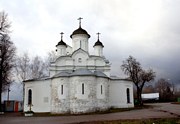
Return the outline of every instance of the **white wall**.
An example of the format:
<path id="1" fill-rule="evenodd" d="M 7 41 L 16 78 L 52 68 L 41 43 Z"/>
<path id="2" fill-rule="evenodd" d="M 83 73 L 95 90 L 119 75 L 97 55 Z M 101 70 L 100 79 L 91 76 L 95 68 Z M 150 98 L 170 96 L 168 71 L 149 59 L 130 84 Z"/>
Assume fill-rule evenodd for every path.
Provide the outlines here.
<path id="1" fill-rule="evenodd" d="M 73 76 L 75 77 L 71 77 L 70 82 L 71 83 L 70 88 L 70 112 L 73 113 L 82 113 L 93 112 L 97 110 L 104 110 L 108 108 L 108 84 L 108 80 L 107 78 L 103 78 L 91 76 Z M 98 90 L 100 90 L 100 85 L 103 85 L 103 94 L 100 94 Z M 82 82 L 84 85 L 84 94 L 82 94 Z"/>
<path id="2" fill-rule="evenodd" d="M 72 47 L 68 45 L 67 46 L 66 51 L 67 55 L 73 54 L 72 53 Z"/>
<path id="3" fill-rule="evenodd" d="M 88 36 L 85 34 L 76 34 L 78 35 L 73 35 L 72 38 L 72 44 L 73 52 L 81 47 L 81 49 L 82 49 L 88 52 L 88 48 L 89 50 L 88 45 Z"/>
<path id="4" fill-rule="evenodd" d="M 120 108 L 125 108 L 134 107 L 133 98 L 133 86 L 132 82 L 123 80 L 111 80 L 109 91 L 109 104 L 111 107 Z M 126 89 L 129 88 L 130 90 L 130 103 L 127 103 L 127 96 Z"/>
<path id="5" fill-rule="evenodd" d="M 73 76 L 68 78 L 66 77 L 61 77 L 52 79 L 52 83 L 51 98 L 51 112 L 54 113 L 69 113 L 67 112 L 74 113 L 81 113 L 92 112 L 98 110 L 104 110 L 108 108 L 108 103 L 109 89 L 108 85 L 109 81 L 108 78 L 104 78 L 92 76 Z M 82 94 L 82 84 L 84 84 L 84 94 Z M 63 84 L 63 95 L 61 92 L 61 87 Z M 101 84 L 102 86 L 102 91 L 103 91 L 101 95 Z"/>
<path id="6" fill-rule="evenodd" d="M 76 113 L 81 113 L 92 112 L 98 110 L 105 110 L 109 108 L 110 107 L 121 108 L 125 108 L 134 107 L 133 98 L 133 86 L 132 82 L 127 81 L 123 80 L 109 80 L 108 78 L 104 78 L 91 76 L 74 76 L 69 78 L 65 77 L 55 78 L 51 80 L 36 81 L 26 82 L 25 89 L 25 96 L 24 111 L 28 111 L 29 107 L 27 106 L 28 102 L 28 90 L 31 89 L 32 91 L 32 105 L 33 103 L 32 110 L 35 112 L 42 112 L 63 113 L 69 113 L 67 112 Z M 129 88 L 130 90 L 130 103 L 127 103 L 127 96 L 126 89 Z M 82 94 L 82 82 L 84 85 L 84 94 Z M 62 87 L 61 89 L 62 84 L 63 86 L 63 94 L 61 94 Z M 102 87 L 102 95 L 101 92 L 101 85 Z"/>
<path id="7" fill-rule="evenodd" d="M 99 56 L 103 56 L 103 47 L 98 45 L 99 46 L 94 46 L 94 55 Z"/>
<path id="8" fill-rule="evenodd" d="M 66 46 L 62 45 L 58 45 L 57 48 L 57 54 L 58 58 L 60 56 L 65 56 L 66 54 Z"/>
<path id="9" fill-rule="evenodd" d="M 29 110 L 28 103 L 28 90 L 31 89 L 32 91 L 32 102 L 33 106 L 32 107 L 32 111 L 37 112 L 50 112 L 50 104 L 51 98 L 50 93 L 51 95 L 50 86 L 50 80 L 44 80 L 40 81 L 33 81 L 25 82 L 25 96 L 24 107 L 24 111 L 28 111 Z"/>
<path id="10" fill-rule="evenodd" d="M 110 74 L 110 65 L 105 63 L 105 62 L 104 58 L 97 56 L 89 56 L 88 53 L 80 49 L 78 51 L 74 52 L 72 56 L 68 56 L 64 57 L 66 56 L 60 57 L 58 58 L 55 63 L 51 64 L 50 69 L 50 76 L 52 76 L 58 73 L 62 70 L 71 70 L 81 68 L 86 68 L 93 71 L 96 70 L 98 70 L 104 72 L 108 77 Z M 81 61 L 78 60 L 81 59 Z"/>
<path id="11" fill-rule="evenodd" d="M 69 78 L 65 77 L 64 78 L 62 77 L 58 78 L 56 78 L 52 79 L 52 83 L 51 96 L 52 100 L 51 98 L 51 112 L 54 113 L 65 113 L 69 112 L 69 105 L 70 107 L 69 98 Z M 61 94 L 61 85 L 63 85 L 63 94 Z"/>

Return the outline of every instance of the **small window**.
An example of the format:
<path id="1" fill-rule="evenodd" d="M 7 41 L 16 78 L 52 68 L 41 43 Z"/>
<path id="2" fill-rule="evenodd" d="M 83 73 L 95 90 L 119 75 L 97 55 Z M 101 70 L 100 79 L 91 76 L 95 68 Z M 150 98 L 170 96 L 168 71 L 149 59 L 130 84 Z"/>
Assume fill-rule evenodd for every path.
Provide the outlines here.
<path id="1" fill-rule="evenodd" d="M 82 94 L 84 94 L 84 83 L 82 83 Z"/>
<path id="2" fill-rule="evenodd" d="M 103 88 L 101 84 L 101 94 L 103 94 Z"/>
<path id="3" fill-rule="evenodd" d="M 82 58 L 78 58 L 78 62 L 81 63 L 82 62 Z"/>
<path id="4" fill-rule="evenodd" d="M 61 85 L 61 95 L 63 95 L 63 85 Z"/>
<path id="5" fill-rule="evenodd" d="M 127 103 L 130 103 L 130 91 L 128 87 L 126 91 L 127 97 Z"/>
<path id="6" fill-rule="evenodd" d="M 28 105 L 32 105 L 32 90 L 30 88 L 28 91 Z"/>

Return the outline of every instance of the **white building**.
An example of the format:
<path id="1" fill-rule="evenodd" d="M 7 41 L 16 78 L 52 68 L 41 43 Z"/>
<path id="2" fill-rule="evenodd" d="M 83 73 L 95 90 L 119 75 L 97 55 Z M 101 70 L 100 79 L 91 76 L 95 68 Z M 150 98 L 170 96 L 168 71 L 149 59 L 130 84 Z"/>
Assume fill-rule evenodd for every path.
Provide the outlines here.
<path id="1" fill-rule="evenodd" d="M 98 111 L 102 111 L 112 107 L 117 108 L 125 108 L 134 107 L 133 98 L 133 83 L 125 79 L 121 79 L 117 77 L 110 76 L 110 64 L 108 60 L 103 56 L 103 45 L 99 39 L 99 33 L 97 42 L 95 42 L 94 47 L 94 55 L 91 55 L 88 50 L 88 41 L 90 37 L 86 30 L 81 28 L 81 19 L 80 21 L 79 28 L 73 32 L 70 36 L 72 39 L 72 47 L 66 44 L 61 35 L 61 41 L 56 45 L 57 49 L 57 59 L 51 64 L 50 69 L 50 76 L 46 78 L 28 80 L 24 81 L 25 85 L 24 112 L 30 110 L 30 106 L 32 103 L 31 109 L 35 112 L 40 112 L 63 113 L 84 113 Z"/>

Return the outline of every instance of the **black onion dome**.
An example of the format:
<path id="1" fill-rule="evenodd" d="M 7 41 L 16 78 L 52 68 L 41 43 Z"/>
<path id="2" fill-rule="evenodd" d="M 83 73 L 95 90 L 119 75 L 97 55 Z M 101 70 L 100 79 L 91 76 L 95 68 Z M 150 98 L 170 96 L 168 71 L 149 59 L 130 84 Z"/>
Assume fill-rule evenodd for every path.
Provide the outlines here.
<path id="1" fill-rule="evenodd" d="M 99 41 L 99 38 L 98 41 L 94 44 L 93 48 L 95 46 L 100 46 L 104 47 L 104 44 L 103 46 L 102 42 Z"/>
<path id="2" fill-rule="evenodd" d="M 56 46 L 57 48 L 58 45 L 62 45 L 67 46 L 67 44 L 62 40 L 59 42 L 58 43 Z"/>
<path id="3" fill-rule="evenodd" d="M 90 35 L 87 33 L 88 32 L 80 27 L 74 31 L 70 36 L 72 38 L 73 35 L 80 34 L 84 34 L 88 35 L 88 38 L 90 38 Z"/>

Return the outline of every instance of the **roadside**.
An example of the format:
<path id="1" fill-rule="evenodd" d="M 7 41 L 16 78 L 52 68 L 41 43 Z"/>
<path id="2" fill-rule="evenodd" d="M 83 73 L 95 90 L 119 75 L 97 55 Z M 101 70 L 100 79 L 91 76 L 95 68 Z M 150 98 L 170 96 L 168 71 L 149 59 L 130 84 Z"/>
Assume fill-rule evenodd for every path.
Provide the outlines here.
<path id="1" fill-rule="evenodd" d="M 154 106 L 153 109 L 156 110 L 163 112 L 166 112 L 172 115 L 176 116 L 180 118 L 180 104 L 176 104 L 166 103 L 155 103 L 153 104 L 147 104 L 149 105 L 153 105 Z"/>
<path id="2" fill-rule="evenodd" d="M 61 123 L 65 124 L 76 123 L 80 123 L 102 121 L 124 120 L 135 120 L 139 119 L 141 120 L 148 119 L 152 119 L 165 118 L 163 119 L 170 118 L 178 118 L 179 120 L 180 110 L 180 105 L 176 105 L 168 103 L 155 103 L 153 104 L 149 104 L 147 105 L 152 105 L 155 107 L 153 108 L 143 109 L 127 111 L 114 113 L 104 114 L 100 114 L 84 115 L 60 116 L 42 117 L 32 117 L 14 116 L 10 116 L 4 115 L 6 116 L 0 116 L 0 122 L 3 122 L 3 124 L 19 123 L 24 124 L 32 124 L 30 123 L 37 124 L 41 123 L 46 124 L 61 124 Z"/>

